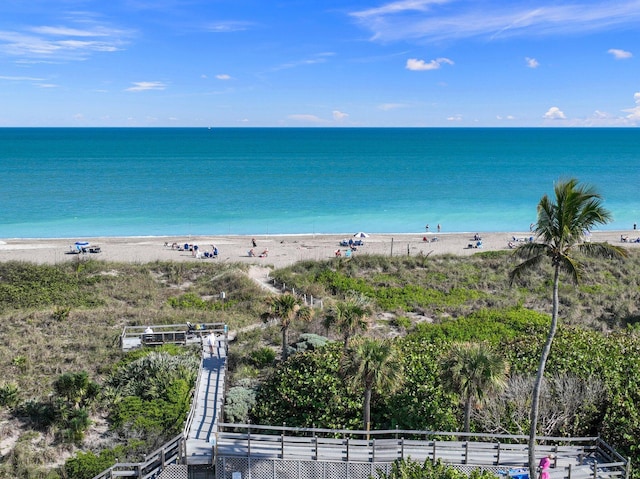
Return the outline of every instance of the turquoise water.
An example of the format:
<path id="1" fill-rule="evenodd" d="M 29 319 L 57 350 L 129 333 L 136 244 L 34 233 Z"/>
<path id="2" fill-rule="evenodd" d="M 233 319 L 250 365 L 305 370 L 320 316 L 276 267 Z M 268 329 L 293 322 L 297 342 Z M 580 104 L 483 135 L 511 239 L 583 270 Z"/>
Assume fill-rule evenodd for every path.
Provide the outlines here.
<path id="1" fill-rule="evenodd" d="M 423 232 L 425 224 L 441 224 L 444 232 L 479 231 L 523 231 L 535 220 L 537 202 L 544 193 L 552 193 L 553 183 L 560 178 L 575 177 L 598 188 L 615 219 L 606 229 L 627 229 L 640 220 L 640 129 L 417 129 L 413 128 L 379 129 L 178 128 L 140 129 L 0 128 L 0 175 L 3 184 L 0 199 L 0 237 L 43 237 L 319 233 L 376 232 Z"/>

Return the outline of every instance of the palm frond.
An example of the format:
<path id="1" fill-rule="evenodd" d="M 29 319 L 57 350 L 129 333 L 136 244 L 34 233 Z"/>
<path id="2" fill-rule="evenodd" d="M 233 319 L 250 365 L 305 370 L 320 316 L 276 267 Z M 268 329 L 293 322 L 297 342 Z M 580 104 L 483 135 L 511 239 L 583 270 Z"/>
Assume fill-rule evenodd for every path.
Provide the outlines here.
<path id="1" fill-rule="evenodd" d="M 582 266 L 576 259 L 571 256 L 565 255 L 558 255 L 556 259 L 557 265 L 561 270 L 568 274 L 574 284 L 579 283 L 580 278 L 582 274 Z"/>
<path id="2" fill-rule="evenodd" d="M 592 243 L 588 242 L 579 245 L 579 251 L 587 256 L 602 258 L 624 258 L 628 256 L 628 250 L 623 247 L 614 245 L 607 243 Z"/>
<path id="3" fill-rule="evenodd" d="M 509 283 L 511 286 L 515 282 L 527 272 L 536 267 L 546 258 L 546 254 L 538 254 L 538 255 L 530 257 L 518 265 L 510 272 L 509 279 Z"/>

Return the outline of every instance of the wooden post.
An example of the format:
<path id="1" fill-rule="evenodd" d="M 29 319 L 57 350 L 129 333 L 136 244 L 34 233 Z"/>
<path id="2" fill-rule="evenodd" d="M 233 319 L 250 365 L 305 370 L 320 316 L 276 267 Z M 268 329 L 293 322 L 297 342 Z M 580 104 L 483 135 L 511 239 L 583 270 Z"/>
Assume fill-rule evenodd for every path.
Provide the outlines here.
<path id="1" fill-rule="evenodd" d="M 631 458 L 627 456 L 627 460 L 625 468 L 625 479 L 629 479 L 630 477 L 631 462 Z"/>
<path id="2" fill-rule="evenodd" d="M 314 439 L 315 447 L 315 460 L 317 461 L 319 457 L 318 446 L 318 439 L 316 435 L 314 433 L 313 441 Z"/>
<path id="3" fill-rule="evenodd" d="M 469 446 L 469 441 L 465 441 L 464 447 L 465 451 L 464 460 L 464 464 L 468 464 Z"/>
<path id="4" fill-rule="evenodd" d="M 375 436 L 371 441 L 372 450 L 371 461 L 371 462 L 375 462 L 375 445 L 376 441 Z"/>
<path id="5" fill-rule="evenodd" d="M 392 258 L 393 254 L 393 246 L 394 240 L 392 236 L 391 241 L 391 246 L 390 255 Z"/>
<path id="6" fill-rule="evenodd" d="M 501 444 L 499 441 L 497 447 L 497 452 L 496 465 L 498 465 L 500 464 L 500 460 Z"/>
<path id="7" fill-rule="evenodd" d="M 572 464 L 569 464 L 568 469 L 568 475 L 567 479 L 571 479 L 572 473 Z"/>
<path id="8" fill-rule="evenodd" d="M 350 450 L 350 440 L 349 436 L 346 440 L 346 461 L 349 462 Z"/>

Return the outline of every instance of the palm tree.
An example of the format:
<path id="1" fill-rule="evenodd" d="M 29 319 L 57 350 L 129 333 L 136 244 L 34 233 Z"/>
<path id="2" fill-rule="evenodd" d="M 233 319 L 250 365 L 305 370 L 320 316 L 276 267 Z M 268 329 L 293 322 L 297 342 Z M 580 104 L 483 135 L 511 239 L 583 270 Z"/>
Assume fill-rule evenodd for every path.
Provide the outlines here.
<path id="1" fill-rule="evenodd" d="M 546 258 L 550 259 L 553 270 L 552 316 L 547 338 L 542 351 L 533 390 L 530 415 L 529 456 L 530 477 L 533 477 L 536 465 L 535 454 L 535 447 L 540 395 L 545 366 L 557 328 L 558 320 L 559 297 L 558 293 L 560 273 L 565 272 L 573 283 L 578 283 L 582 272 L 581 264 L 574 255 L 574 251 L 593 257 L 626 257 L 627 253 L 625 249 L 606 243 L 584 242 L 584 234 L 590 231 L 596 226 L 608 223 L 611 219 L 611 213 L 601 206 L 601 196 L 590 186 L 580 185 L 575 178 L 555 183 L 555 203 L 546 195 L 542 197 L 537 208 L 537 222 L 534 229 L 536 242 L 521 244 L 513 253 L 523 260 L 510 274 L 511 284 L 528 271 L 542 263 Z"/>
<path id="2" fill-rule="evenodd" d="M 464 432 L 470 432 L 470 420 L 472 408 L 475 404 L 480 403 L 489 393 L 502 388 L 506 385 L 506 378 L 508 366 L 505 360 L 498 354 L 493 351 L 484 343 L 454 343 L 442 363 L 443 380 L 445 387 L 459 394 L 464 403 Z"/>
<path id="3" fill-rule="evenodd" d="M 330 308 L 325 317 L 325 325 L 329 327 L 334 324 L 343 337 L 345 351 L 348 347 L 350 338 L 360 332 L 364 332 L 369 328 L 370 322 L 370 310 L 366 298 L 353 296 L 345 301 L 338 302 Z"/>
<path id="4" fill-rule="evenodd" d="M 389 340 L 379 341 L 367 338 L 360 338 L 358 341 L 354 341 L 343 357 L 342 370 L 347 379 L 354 380 L 360 383 L 364 387 L 363 420 L 365 430 L 370 431 L 370 414 L 371 400 L 373 392 L 379 393 L 383 392 L 392 393 L 403 383 L 402 365 L 393 343 Z"/>
<path id="5" fill-rule="evenodd" d="M 269 298 L 268 303 L 270 307 L 269 316 L 280 321 L 282 336 L 282 360 L 286 360 L 288 355 L 288 329 L 293 321 L 297 320 L 304 321 L 310 321 L 313 317 L 313 310 L 304 304 L 301 298 L 290 293 L 287 293 Z"/>

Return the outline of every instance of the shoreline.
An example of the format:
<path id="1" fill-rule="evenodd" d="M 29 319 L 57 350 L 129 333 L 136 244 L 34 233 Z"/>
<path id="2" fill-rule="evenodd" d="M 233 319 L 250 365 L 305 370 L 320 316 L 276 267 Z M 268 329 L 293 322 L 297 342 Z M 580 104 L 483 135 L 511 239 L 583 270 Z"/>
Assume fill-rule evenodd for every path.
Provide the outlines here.
<path id="1" fill-rule="evenodd" d="M 334 258 L 338 249 L 344 258 L 349 246 L 340 246 L 341 240 L 360 239 L 365 243 L 350 254 L 354 256 L 365 254 L 405 256 L 454 254 L 459 255 L 470 255 L 485 251 L 509 250 L 509 242 L 516 246 L 519 242 L 530 238 L 531 232 L 479 232 L 482 242 L 482 248 L 469 248 L 478 242 L 473 238 L 476 233 L 394 233 L 372 234 L 364 238 L 354 238 L 352 234 L 295 234 L 269 235 L 153 236 L 107 237 L 83 238 L 92 247 L 100 246 L 100 253 L 69 254 L 75 247 L 76 239 L 64 238 L 32 239 L 0 238 L 0 262 L 21 261 L 39 264 L 54 264 L 85 259 L 130 263 L 145 263 L 157 261 L 197 261 L 242 263 L 280 268 L 305 260 L 324 260 Z M 626 236 L 633 241 L 640 237 L 640 231 L 632 230 L 593 232 L 590 238 L 592 242 L 606 242 L 631 248 L 640 248 L 640 243 L 622 242 L 621 237 Z M 182 247 L 186 244 L 198 245 L 199 257 L 192 251 L 179 250 L 171 247 L 174 243 Z M 217 258 L 205 258 L 203 252 L 211 252 L 214 244 L 220 252 Z M 249 257 L 248 252 L 252 247 L 252 237 L 258 245 L 253 249 L 257 257 Z M 267 257 L 258 257 L 266 248 L 268 252 Z"/>

